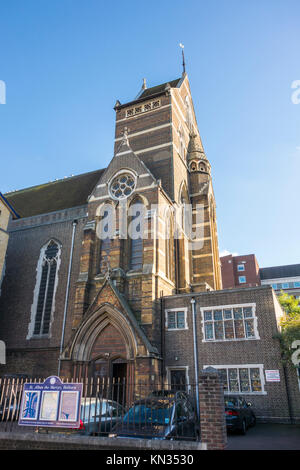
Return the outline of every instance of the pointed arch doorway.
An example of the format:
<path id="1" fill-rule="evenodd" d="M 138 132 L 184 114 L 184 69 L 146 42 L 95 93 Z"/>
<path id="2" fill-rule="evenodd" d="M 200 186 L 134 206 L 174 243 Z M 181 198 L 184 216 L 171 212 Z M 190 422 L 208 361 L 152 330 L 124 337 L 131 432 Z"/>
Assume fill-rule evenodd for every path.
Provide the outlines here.
<path id="1" fill-rule="evenodd" d="M 104 391 L 106 396 L 110 399 L 124 405 L 129 396 L 131 380 L 133 369 L 133 362 L 121 357 L 113 357 L 111 358 L 102 356 L 90 361 L 89 366 L 89 377 L 93 379 L 95 392 L 97 390 Z"/>
<path id="2" fill-rule="evenodd" d="M 106 392 L 107 398 L 117 401 L 128 401 L 130 394 L 130 385 L 132 384 L 135 370 L 135 360 L 137 352 L 137 346 L 135 334 L 131 326 L 122 313 L 110 304 L 103 304 L 100 308 L 95 311 L 83 322 L 74 338 L 71 350 L 73 359 L 81 369 L 83 376 L 89 379 L 89 383 L 93 383 L 93 393 L 96 393 L 97 386 L 106 387 Z"/>

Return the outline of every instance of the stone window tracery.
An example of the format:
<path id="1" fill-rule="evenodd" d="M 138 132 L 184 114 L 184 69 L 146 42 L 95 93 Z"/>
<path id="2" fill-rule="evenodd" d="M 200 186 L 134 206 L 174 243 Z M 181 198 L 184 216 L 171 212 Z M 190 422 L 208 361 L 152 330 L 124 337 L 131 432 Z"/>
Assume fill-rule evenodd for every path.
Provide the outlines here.
<path id="1" fill-rule="evenodd" d="M 126 110 L 126 117 L 131 117 L 137 114 L 138 114 L 156 109 L 160 107 L 162 105 L 161 104 L 160 100 L 153 100 L 155 101 L 148 102 L 144 104 Z"/>
<path id="2" fill-rule="evenodd" d="M 50 327 L 54 310 L 54 306 L 55 296 L 58 279 L 57 275 L 60 263 L 61 246 L 55 240 L 50 240 L 41 250 L 40 257 L 37 268 L 37 277 L 36 286 L 34 294 L 34 299 L 32 307 L 31 320 L 29 327 L 29 332 L 28 339 L 33 336 L 49 335 L 50 331 Z"/>
<path id="3" fill-rule="evenodd" d="M 125 172 L 114 177 L 110 185 L 110 191 L 112 196 L 116 199 L 121 199 L 126 198 L 132 194 L 135 188 L 136 184 L 135 178 L 132 174 Z"/>

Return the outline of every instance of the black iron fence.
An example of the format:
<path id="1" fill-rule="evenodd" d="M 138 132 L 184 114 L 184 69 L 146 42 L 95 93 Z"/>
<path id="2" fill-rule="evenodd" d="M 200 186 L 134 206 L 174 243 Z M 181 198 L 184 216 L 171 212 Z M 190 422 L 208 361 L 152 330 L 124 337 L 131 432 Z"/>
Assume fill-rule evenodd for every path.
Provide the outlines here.
<path id="1" fill-rule="evenodd" d="M 156 383 L 149 381 L 128 382 L 125 378 L 98 377 L 94 378 L 76 378 L 72 380 L 61 378 L 63 383 L 83 383 L 83 390 L 81 404 L 81 413 L 80 428 L 74 429 L 32 427 L 24 429 L 18 423 L 24 384 L 29 383 L 41 383 L 45 380 L 41 378 L 3 377 L 0 381 L 0 431 L 15 431 L 22 432 L 30 430 L 37 432 L 61 432 L 70 434 L 117 437 L 163 439 L 200 440 L 200 429 L 196 406 L 196 386 L 192 384 L 178 383 L 174 384 Z"/>

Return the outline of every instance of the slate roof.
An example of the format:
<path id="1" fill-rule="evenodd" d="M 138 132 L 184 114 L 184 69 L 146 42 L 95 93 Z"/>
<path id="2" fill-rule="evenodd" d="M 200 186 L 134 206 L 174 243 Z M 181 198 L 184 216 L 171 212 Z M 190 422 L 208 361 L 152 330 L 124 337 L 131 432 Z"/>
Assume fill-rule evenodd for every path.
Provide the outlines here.
<path id="1" fill-rule="evenodd" d="M 169 84 L 172 88 L 177 86 L 180 81 L 183 78 L 179 78 L 174 80 L 149 88 L 146 89 L 142 92 L 133 100 L 129 102 L 122 104 L 118 102 L 116 104 L 115 109 L 121 109 L 130 105 L 135 105 L 133 104 L 139 103 L 145 99 L 152 97 L 164 92 L 165 90 L 166 85 Z"/>
<path id="2" fill-rule="evenodd" d="M 287 265 L 271 267 L 263 268 L 260 269 L 260 279 L 262 280 L 271 279 L 282 278 L 295 277 L 300 276 L 300 264 L 296 264 L 292 265 Z"/>
<path id="3" fill-rule="evenodd" d="M 5 205 L 12 215 L 13 219 L 18 219 L 20 217 L 19 215 L 12 206 L 4 195 L 0 192 L 0 199 L 4 205 Z"/>
<path id="4" fill-rule="evenodd" d="M 139 99 L 143 99 L 150 96 L 160 93 L 162 93 L 165 89 L 166 85 L 169 83 L 172 88 L 177 86 L 181 78 L 179 78 L 172 81 L 161 84 L 157 86 L 145 89 L 143 93 L 139 96 Z"/>
<path id="5" fill-rule="evenodd" d="M 40 185 L 31 187 L 10 193 L 5 194 L 5 198 L 14 208 L 17 213 L 22 217 L 27 217 L 56 211 L 83 205 L 87 203 L 87 198 L 92 192 L 104 171 L 104 169 L 98 170 Z"/>

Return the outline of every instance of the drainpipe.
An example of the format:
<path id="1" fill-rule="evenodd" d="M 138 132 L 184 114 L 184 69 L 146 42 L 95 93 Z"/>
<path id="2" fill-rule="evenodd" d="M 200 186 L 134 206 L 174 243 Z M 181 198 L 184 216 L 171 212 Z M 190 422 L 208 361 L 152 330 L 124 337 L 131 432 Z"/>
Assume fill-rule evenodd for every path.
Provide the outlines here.
<path id="1" fill-rule="evenodd" d="M 61 364 L 61 357 L 63 349 L 64 340 L 67 310 L 69 297 L 70 281 L 72 265 L 73 254 L 76 226 L 78 222 L 76 219 L 73 222 L 72 238 L 71 243 L 70 254 L 68 272 L 67 283 L 64 308 L 63 321 L 61 340 L 58 367 L 58 378 L 60 374 Z"/>
<path id="2" fill-rule="evenodd" d="M 162 357 L 161 366 L 161 371 L 162 385 L 164 389 L 165 368 L 165 327 L 164 306 L 164 301 L 163 292 L 161 292 L 160 303 L 160 309 L 161 319 L 160 317 L 161 323 L 161 359 Z"/>
<path id="3" fill-rule="evenodd" d="M 199 388 L 198 367 L 198 361 L 197 346 L 197 342 L 196 321 L 196 302 L 194 298 L 192 298 L 191 301 L 192 309 L 193 329 L 193 339 L 194 359 L 195 374 L 196 390 L 196 398 L 197 412 L 198 420 L 200 417 L 199 396 Z"/>

